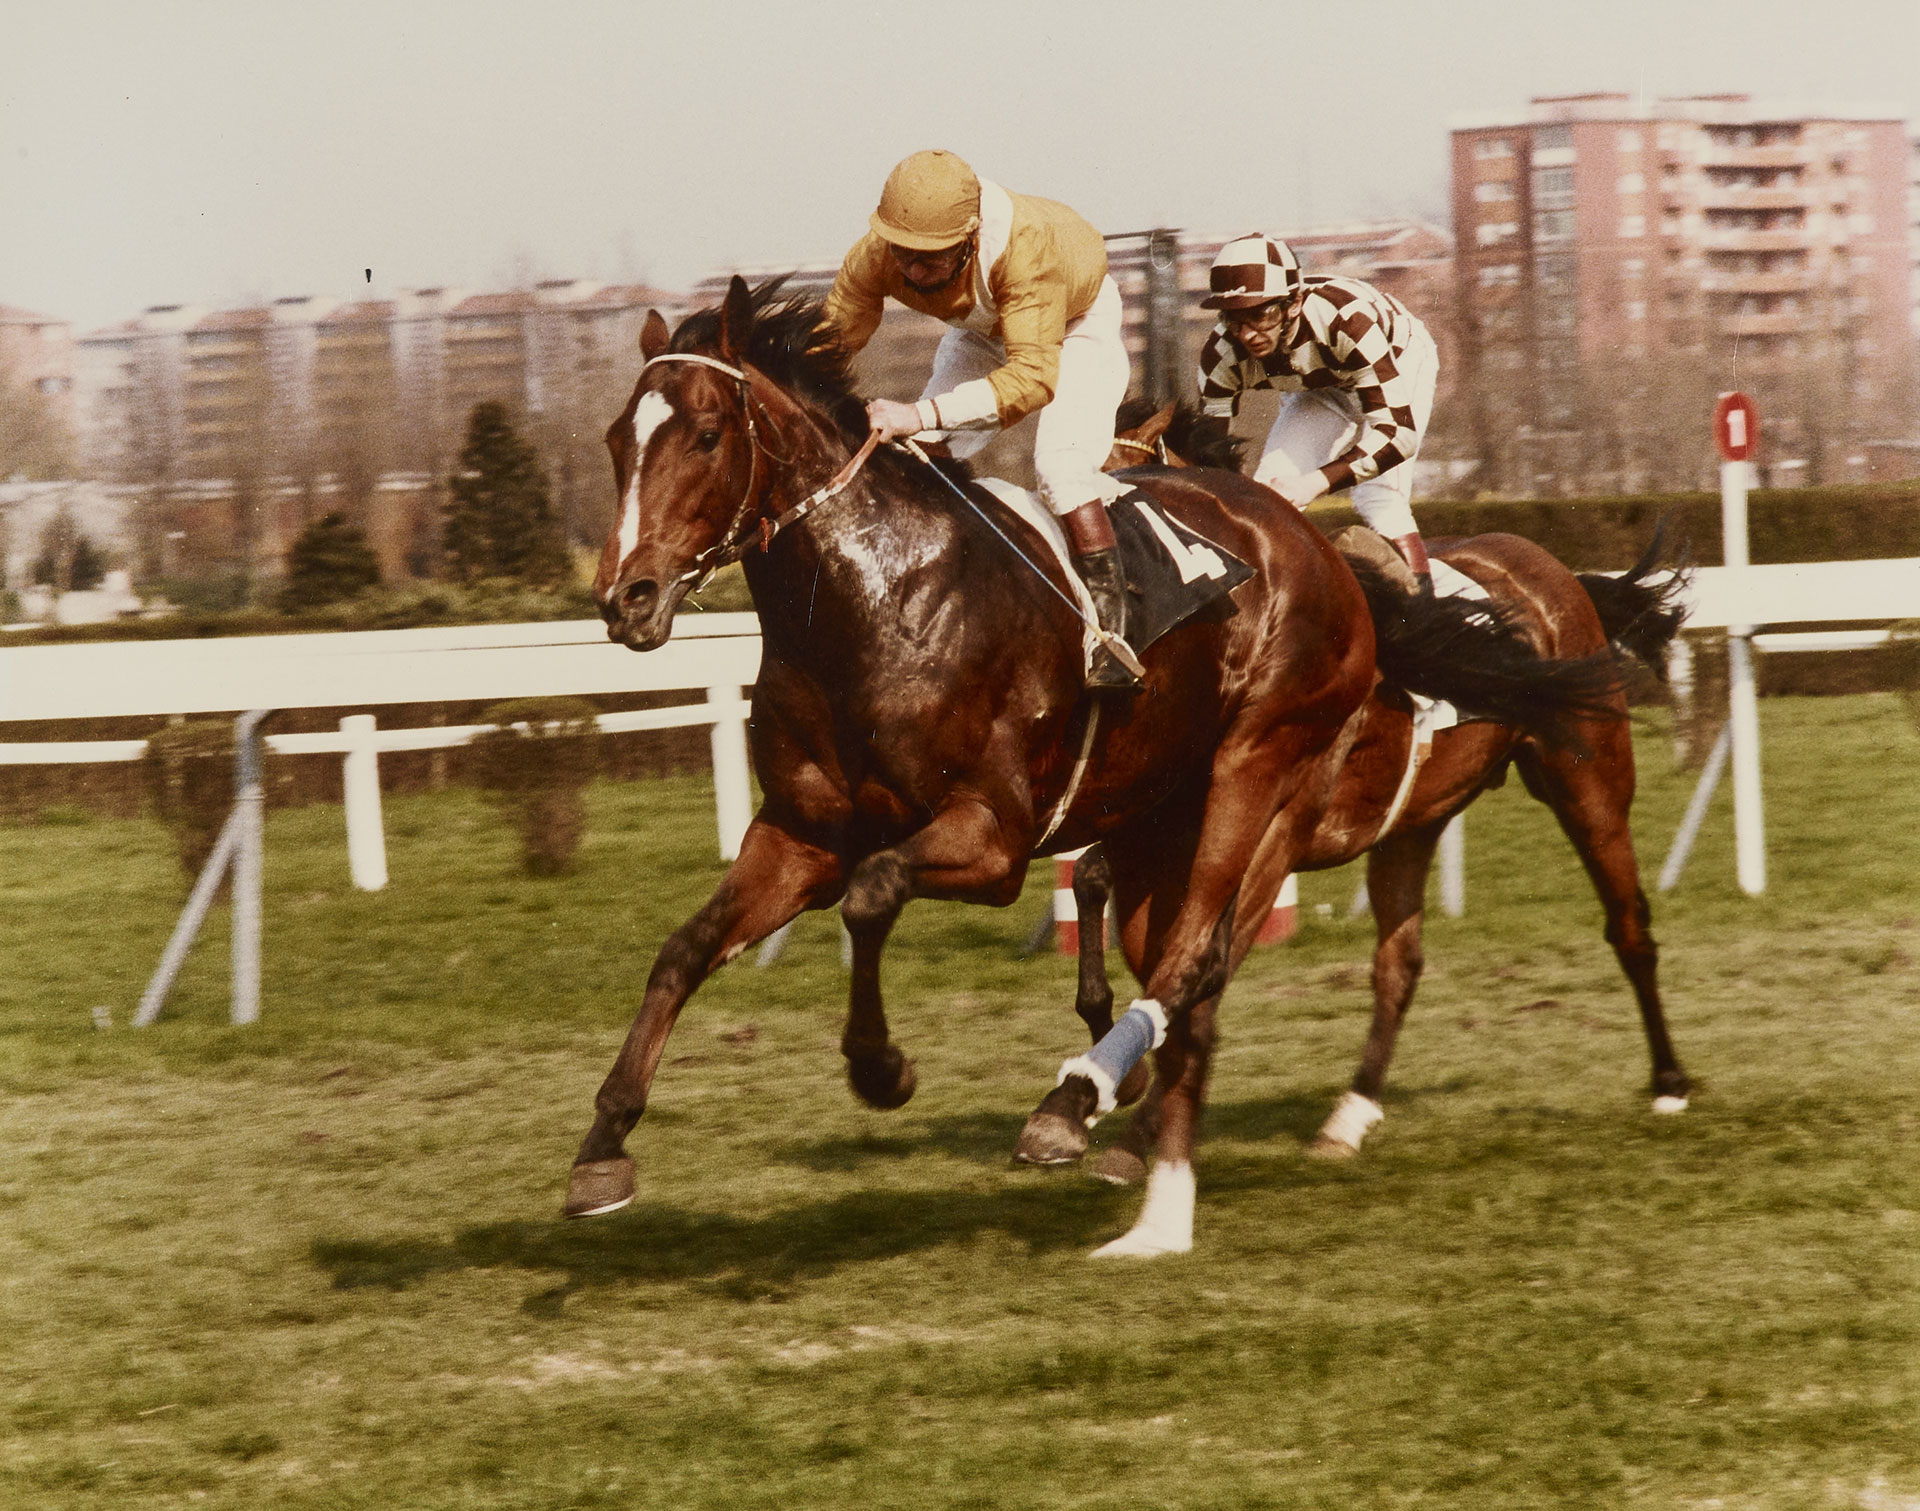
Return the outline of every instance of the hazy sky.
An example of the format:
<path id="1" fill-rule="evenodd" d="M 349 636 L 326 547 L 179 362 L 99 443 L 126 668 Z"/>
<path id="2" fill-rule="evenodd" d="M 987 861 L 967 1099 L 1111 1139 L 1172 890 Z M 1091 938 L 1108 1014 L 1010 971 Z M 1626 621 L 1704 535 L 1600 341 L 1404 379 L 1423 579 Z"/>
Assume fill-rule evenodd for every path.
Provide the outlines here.
<path id="1" fill-rule="evenodd" d="M 663 4 L 656 1 L 357 0 L 0 1 L 0 299 L 94 327 L 160 302 L 224 303 L 302 293 L 353 298 L 424 285 L 500 286 L 530 275 L 646 279 L 674 288 L 717 266 L 835 258 L 860 231 L 891 163 L 919 146 L 950 146 L 1003 185 L 1067 201 L 1108 232 L 1165 224 L 1222 232 L 1408 213 L 1443 218 L 1448 117 L 1521 105 L 1531 95 L 1614 89 L 1650 95 L 1744 90 L 1767 98 L 1882 105 L 1920 121 L 1920 0 L 1167 0 L 1160 4 L 983 0 Z"/>

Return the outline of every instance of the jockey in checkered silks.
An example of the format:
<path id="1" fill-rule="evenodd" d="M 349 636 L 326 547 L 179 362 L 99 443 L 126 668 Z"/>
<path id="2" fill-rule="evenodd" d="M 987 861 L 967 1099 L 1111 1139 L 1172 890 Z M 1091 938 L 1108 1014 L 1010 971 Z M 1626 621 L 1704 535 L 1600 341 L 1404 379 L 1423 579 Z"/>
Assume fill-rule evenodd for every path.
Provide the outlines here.
<path id="1" fill-rule="evenodd" d="M 1101 471 L 1112 445 L 1115 413 L 1129 385 L 1129 360 L 1122 337 L 1122 308 L 1099 231 L 1070 209 L 1051 200 L 1016 194 L 977 177 L 964 161 L 947 151 L 923 151 L 900 162 L 888 177 L 869 232 L 847 252 L 825 307 L 848 352 L 859 352 L 878 327 L 886 297 L 947 323 L 923 395 L 915 405 L 875 399 L 868 406 L 869 423 L 883 440 L 911 436 L 945 441 L 956 458 L 972 456 L 999 430 L 1039 411 L 1033 458 L 1040 496 L 1061 524 L 1104 631 L 1124 634 L 1126 596 L 1107 504 L 1124 492 Z M 1103 643 L 1090 662 L 1089 687 L 1127 687 L 1136 679 Z"/>
<path id="2" fill-rule="evenodd" d="M 1437 371 L 1436 347 L 1424 325 L 1395 298 L 1357 279 L 1303 275 L 1292 250 L 1279 239 L 1255 233 L 1226 243 L 1214 261 L 1204 307 L 1222 312 L 1200 353 L 1198 388 L 1207 415 L 1229 420 L 1246 389 L 1281 390 L 1279 413 L 1265 440 L 1254 478 L 1300 510 L 1325 493 L 1345 489 L 1365 524 L 1392 541 L 1424 594 L 1432 591 L 1431 568 L 1410 507 L 1413 465 L 1431 414 Z"/>

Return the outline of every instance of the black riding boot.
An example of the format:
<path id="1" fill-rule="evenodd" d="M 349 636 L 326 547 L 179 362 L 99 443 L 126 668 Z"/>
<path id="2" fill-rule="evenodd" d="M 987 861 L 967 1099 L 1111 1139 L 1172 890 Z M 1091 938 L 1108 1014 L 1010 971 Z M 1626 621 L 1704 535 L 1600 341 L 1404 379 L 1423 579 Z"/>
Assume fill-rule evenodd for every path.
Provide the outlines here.
<path id="1" fill-rule="evenodd" d="M 1111 636 L 1125 637 L 1126 591 L 1118 556 L 1117 543 L 1104 503 L 1097 498 L 1061 516 L 1074 565 L 1093 600 L 1100 629 Z M 1103 643 L 1095 648 L 1086 684 L 1091 689 L 1127 689 L 1139 686 L 1139 677 Z"/>
<path id="2" fill-rule="evenodd" d="M 1100 628 L 1108 634 L 1124 638 L 1126 626 L 1126 592 L 1117 549 L 1111 547 L 1074 556 L 1073 561 L 1094 603 Z M 1139 680 L 1105 644 L 1095 647 L 1086 683 L 1090 689 L 1134 688 L 1139 686 Z"/>

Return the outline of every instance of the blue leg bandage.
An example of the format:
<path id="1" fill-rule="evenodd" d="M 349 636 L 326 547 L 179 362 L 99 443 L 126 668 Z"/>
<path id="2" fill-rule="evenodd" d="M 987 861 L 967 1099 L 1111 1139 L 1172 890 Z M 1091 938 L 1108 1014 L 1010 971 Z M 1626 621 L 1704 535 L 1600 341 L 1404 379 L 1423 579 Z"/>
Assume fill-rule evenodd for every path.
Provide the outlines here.
<path id="1" fill-rule="evenodd" d="M 1160 1003 L 1153 999 L 1137 999 L 1099 1042 L 1087 1054 L 1067 1060 L 1060 1069 L 1057 1084 L 1072 1075 L 1084 1075 L 1095 1085 L 1099 1098 L 1096 1112 L 1101 1114 L 1114 1110 L 1117 1085 L 1142 1057 L 1165 1042 L 1168 1019 Z"/>

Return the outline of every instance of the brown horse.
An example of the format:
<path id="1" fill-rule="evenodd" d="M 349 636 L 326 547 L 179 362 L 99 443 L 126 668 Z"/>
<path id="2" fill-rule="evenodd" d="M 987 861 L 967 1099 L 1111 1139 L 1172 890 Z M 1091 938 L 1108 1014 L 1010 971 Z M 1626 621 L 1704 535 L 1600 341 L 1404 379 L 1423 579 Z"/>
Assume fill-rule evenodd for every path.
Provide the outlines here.
<path id="1" fill-rule="evenodd" d="M 613 1210 L 633 1199 L 636 1173 L 625 1149 L 680 1008 L 711 971 L 804 910 L 839 903 L 853 946 L 850 1008 L 842 1043 L 854 1092 L 876 1107 L 901 1106 L 915 1089 L 914 1069 L 889 1039 L 878 980 L 882 946 L 903 905 L 916 896 L 1011 904 L 1033 854 L 1106 840 L 1128 912 L 1129 959 L 1163 1018 L 1159 1126 L 1162 1164 L 1186 1167 L 1211 1043 L 1212 1006 L 1227 981 L 1234 899 L 1264 842 L 1286 868 L 1323 821 L 1375 677 L 1373 629 L 1360 587 L 1333 549 L 1300 517 L 1275 518 L 1267 491 L 1234 474 L 1157 472 L 1142 481 L 1166 511 L 1254 567 L 1229 616 L 1195 616 L 1152 647 L 1140 696 L 1093 703 L 1083 691 L 1083 626 L 1062 568 L 1042 538 L 984 490 L 892 448 L 882 448 L 840 492 L 828 487 L 865 435 L 864 417 L 821 307 L 733 280 L 722 306 L 687 318 L 674 334 L 651 312 L 640 339 L 646 365 L 607 437 L 622 505 L 594 584 L 611 639 L 645 651 L 667 640 L 678 600 L 715 564 L 742 557 L 764 636 L 750 740 L 764 801 L 717 892 L 661 949 L 572 1171 L 565 1211 L 574 1217 Z"/>
<path id="2" fill-rule="evenodd" d="M 1624 698 L 1581 722 L 1574 741 L 1547 739 L 1511 724 L 1472 721 L 1436 733 L 1428 756 L 1409 772 L 1414 723 L 1407 699 L 1393 684 L 1421 681 L 1419 667 L 1395 668 L 1407 647 L 1396 642 L 1397 591 L 1359 566 L 1380 629 L 1379 656 L 1386 679 L 1374 689 L 1332 797 L 1305 846 L 1290 846 L 1296 871 L 1337 867 L 1366 852 L 1368 895 L 1376 921 L 1373 1021 L 1353 1084 L 1310 1147 L 1320 1156 L 1351 1157 L 1381 1115 L 1380 1096 L 1397 1037 L 1422 969 L 1421 929 L 1428 872 L 1442 828 L 1482 792 L 1503 784 L 1509 767 L 1517 767 L 1528 792 L 1551 808 L 1584 864 L 1603 906 L 1606 933 L 1638 1002 L 1652 1060 L 1654 1111 L 1682 1112 L 1691 1086 L 1669 1040 L 1656 977 L 1657 951 L 1628 828 L 1635 774 Z M 1662 551 L 1659 533 L 1639 563 L 1624 575 L 1572 574 L 1539 547 L 1509 534 L 1429 543 L 1432 553 L 1481 583 L 1542 655 L 1583 658 L 1617 643 L 1659 670 L 1665 645 L 1680 628 L 1679 577 L 1647 581 Z M 1148 418 L 1128 409 L 1108 465 L 1136 483 L 1152 475 L 1140 458 L 1150 453 L 1165 467 L 1183 467 L 1182 449 L 1229 468 L 1238 464 L 1237 444 L 1171 404 Z M 1102 847 L 1092 847 L 1077 864 L 1073 878 L 1081 940 L 1078 1012 L 1092 1024 L 1110 1019 L 1112 995 L 1106 976 L 1101 919 L 1115 882 Z M 1260 847 L 1245 883 L 1231 962 L 1236 967 L 1285 876 L 1281 845 L 1270 836 Z M 1140 1179 L 1159 1116 L 1158 1085 L 1119 1142 L 1100 1157 L 1095 1173 L 1118 1182 Z"/>

